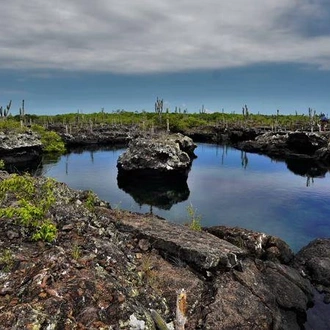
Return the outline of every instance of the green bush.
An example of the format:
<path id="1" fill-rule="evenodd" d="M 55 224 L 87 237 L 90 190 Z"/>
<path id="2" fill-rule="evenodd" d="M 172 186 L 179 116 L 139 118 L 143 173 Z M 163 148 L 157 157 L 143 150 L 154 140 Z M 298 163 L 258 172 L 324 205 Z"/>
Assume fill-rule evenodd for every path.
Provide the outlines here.
<path id="1" fill-rule="evenodd" d="M 59 135 L 55 132 L 46 130 L 44 127 L 37 125 L 33 125 L 32 128 L 33 131 L 38 133 L 40 135 L 43 148 L 44 152 L 49 153 L 61 153 L 61 154 L 65 152 L 65 146 L 63 141 Z"/>
<path id="2" fill-rule="evenodd" d="M 12 132 L 21 132 L 25 130 L 26 129 L 22 128 L 20 122 L 15 120 L 11 118 L 6 118 L 6 120 L 1 120 L 0 118 L 0 131 L 5 132 L 3 133 Z"/>
<path id="3" fill-rule="evenodd" d="M 0 218 L 14 219 L 15 222 L 31 230 L 33 240 L 41 240 L 49 242 L 53 241 L 57 235 L 57 231 L 56 226 L 47 217 L 50 208 L 55 202 L 55 198 L 53 193 L 54 187 L 54 180 L 50 179 L 46 179 L 43 183 L 40 184 L 28 174 L 21 176 L 14 174 L 8 178 L 0 182 Z M 5 201 L 10 201 L 11 205 L 7 207 Z"/>
<path id="4" fill-rule="evenodd" d="M 96 196 L 92 191 L 88 191 L 87 193 L 87 197 L 84 204 L 85 204 L 86 208 L 90 211 L 93 212 L 95 208 Z"/>
<path id="5" fill-rule="evenodd" d="M 57 229 L 54 223 L 53 223 L 49 221 L 45 221 L 45 222 L 41 224 L 41 225 L 34 234 L 33 233 L 32 239 L 36 241 L 43 240 L 41 241 L 51 242 L 55 240 L 57 236 Z"/>
<path id="6" fill-rule="evenodd" d="M 14 262 L 14 260 L 12 252 L 10 249 L 3 249 L 0 255 L 0 265 L 2 266 L 2 270 L 6 272 L 8 272 L 12 269 Z"/>

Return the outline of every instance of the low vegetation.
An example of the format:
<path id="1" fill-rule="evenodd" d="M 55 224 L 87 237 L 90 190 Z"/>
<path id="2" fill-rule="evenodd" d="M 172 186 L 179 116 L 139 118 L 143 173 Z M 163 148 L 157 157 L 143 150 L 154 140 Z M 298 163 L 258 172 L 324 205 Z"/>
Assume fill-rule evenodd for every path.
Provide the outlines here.
<path id="1" fill-rule="evenodd" d="M 5 249 L 1 252 L 0 257 L 0 269 L 6 272 L 8 272 L 12 269 L 14 262 L 14 260 L 12 252 L 10 249 Z"/>
<path id="2" fill-rule="evenodd" d="M 84 203 L 86 207 L 89 211 L 93 212 L 95 208 L 96 198 L 96 194 L 91 191 L 89 191 L 88 190 L 86 199 Z"/>
<path id="3" fill-rule="evenodd" d="M 59 135 L 56 132 L 47 130 L 47 129 L 42 126 L 38 125 L 33 125 L 31 128 L 32 130 L 40 135 L 42 144 L 43 146 L 43 151 L 47 153 L 56 153 L 61 154 L 65 152 L 65 146 L 63 141 Z"/>
<path id="4" fill-rule="evenodd" d="M 94 125 L 106 124 L 109 125 L 139 125 L 141 129 L 148 129 L 153 127 L 166 129 L 168 124 L 172 131 L 181 131 L 197 127 L 208 125 L 227 126 L 238 125 L 246 127 L 271 126 L 277 126 L 289 129 L 294 128 L 309 127 L 317 124 L 320 116 L 313 109 L 309 108 L 304 111 L 295 111 L 295 114 L 285 115 L 281 114 L 279 110 L 274 111 L 274 114 L 267 115 L 256 113 L 249 109 L 245 104 L 240 112 L 232 112 L 216 111 L 212 113 L 207 113 L 204 107 L 197 113 L 189 113 L 187 108 L 182 110 L 176 106 L 173 112 L 168 108 L 161 111 L 148 112 L 143 110 L 132 112 L 121 110 L 107 112 L 103 109 L 98 112 L 86 114 L 79 112 L 52 116 L 44 115 L 39 116 L 27 114 L 14 116 L 10 114 L 6 117 L 0 118 L 0 130 L 9 129 L 21 129 L 27 126 L 32 126 L 32 129 L 41 130 L 33 125 L 37 125 L 48 128 L 49 125 L 64 125 L 68 128 L 72 126 L 77 127 L 84 127 L 92 129 Z"/>
<path id="5" fill-rule="evenodd" d="M 197 209 L 194 208 L 192 204 L 191 204 L 189 205 L 188 205 L 186 209 L 187 209 L 188 219 L 189 223 L 189 227 L 193 230 L 197 231 L 201 231 L 202 229 L 201 222 L 202 216 L 197 213 Z"/>
<path id="6" fill-rule="evenodd" d="M 4 220 L 9 219 L 13 220 L 27 230 L 32 240 L 36 241 L 40 240 L 48 242 L 52 242 L 57 237 L 57 229 L 55 225 L 49 217 L 49 211 L 51 207 L 55 202 L 54 191 L 54 180 L 50 179 L 45 179 L 43 183 L 39 184 L 28 174 L 20 175 L 14 174 L 0 182 L 0 219 Z"/>
<path id="7" fill-rule="evenodd" d="M 73 126 L 84 127 L 91 129 L 98 125 L 110 125 L 114 126 L 123 125 L 138 125 L 141 130 L 147 130 L 152 128 L 159 129 L 167 129 L 168 124 L 172 132 L 178 131 L 182 132 L 193 128 L 209 126 L 226 127 L 238 126 L 241 127 L 279 127 L 288 129 L 305 128 L 310 128 L 311 124 L 316 125 L 318 119 L 316 114 L 308 114 L 282 115 L 278 113 L 271 115 L 253 114 L 244 112 L 244 114 L 218 112 L 210 113 L 166 112 L 162 114 L 162 119 L 160 120 L 158 113 L 143 111 L 140 113 L 121 110 L 110 113 L 103 112 L 87 114 L 74 113 L 54 116 L 35 116 L 32 122 L 46 126 L 50 124 L 56 125 L 57 124 L 66 125 L 69 127 Z"/>

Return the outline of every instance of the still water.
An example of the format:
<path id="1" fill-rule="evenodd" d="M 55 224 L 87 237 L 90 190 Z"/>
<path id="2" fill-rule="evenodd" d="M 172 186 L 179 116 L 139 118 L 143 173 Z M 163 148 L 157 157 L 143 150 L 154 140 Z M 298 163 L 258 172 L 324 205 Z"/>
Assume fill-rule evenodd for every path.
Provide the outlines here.
<path id="1" fill-rule="evenodd" d="M 150 211 L 173 222 L 180 223 L 188 222 L 187 206 L 192 205 L 201 217 L 203 226 L 225 225 L 242 227 L 277 236 L 286 241 L 295 252 L 315 238 L 320 237 L 330 237 L 330 178 L 326 171 L 322 172 L 299 163 L 287 163 L 272 160 L 265 156 L 245 153 L 229 147 L 209 144 L 199 144 L 195 152 L 198 157 L 193 162 L 186 184 L 175 186 L 163 182 L 154 185 L 145 181 L 128 186 L 117 181 L 117 159 L 125 149 L 71 152 L 52 163 L 43 163 L 42 174 L 66 183 L 74 189 L 92 190 L 102 199 L 110 202 L 111 206 L 144 213 Z"/>

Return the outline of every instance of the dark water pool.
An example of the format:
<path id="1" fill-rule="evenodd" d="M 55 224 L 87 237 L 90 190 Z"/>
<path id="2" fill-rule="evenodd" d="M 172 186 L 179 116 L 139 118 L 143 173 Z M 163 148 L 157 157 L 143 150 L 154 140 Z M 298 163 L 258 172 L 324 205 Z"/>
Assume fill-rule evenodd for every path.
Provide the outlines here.
<path id="1" fill-rule="evenodd" d="M 140 212 L 149 212 L 151 208 L 153 212 L 173 222 L 182 223 L 188 222 L 187 206 L 192 205 L 201 217 L 203 226 L 223 225 L 238 226 L 278 236 L 285 240 L 295 252 L 316 237 L 330 237 L 330 180 L 328 172 L 318 170 L 300 162 L 289 163 L 274 161 L 267 157 L 255 154 L 248 154 L 229 147 L 206 144 L 198 144 L 196 151 L 198 157 L 194 161 L 186 184 L 175 185 L 164 182 L 153 185 L 145 181 L 129 186 L 117 181 L 117 171 L 116 164 L 118 157 L 125 149 L 71 152 L 52 163 L 43 163 L 42 174 L 66 183 L 71 187 L 77 189 L 90 189 L 96 192 L 101 199 L 109 201 L 112 206 Z"/>

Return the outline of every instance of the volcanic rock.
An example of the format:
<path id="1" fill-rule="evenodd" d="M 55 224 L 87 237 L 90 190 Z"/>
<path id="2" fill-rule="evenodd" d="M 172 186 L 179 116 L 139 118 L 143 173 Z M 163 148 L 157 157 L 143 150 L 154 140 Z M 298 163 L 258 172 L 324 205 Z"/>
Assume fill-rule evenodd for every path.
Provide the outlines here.
<path id="1" fill-rule="evenodd" d="M 132 140 L 129 144 L 127 151 L 118 158 L 117 166 L 119 171 L 119 175 L 127 173 L 134 173 L 134 175 L 144 175 L 148 176 L 157 175 L 177 175 L 186 177 L 189 171 L 196 146 L 190 138 L 180 134 L 166 135 L 165 134 L 152 138 L 140 137 Z"/>

